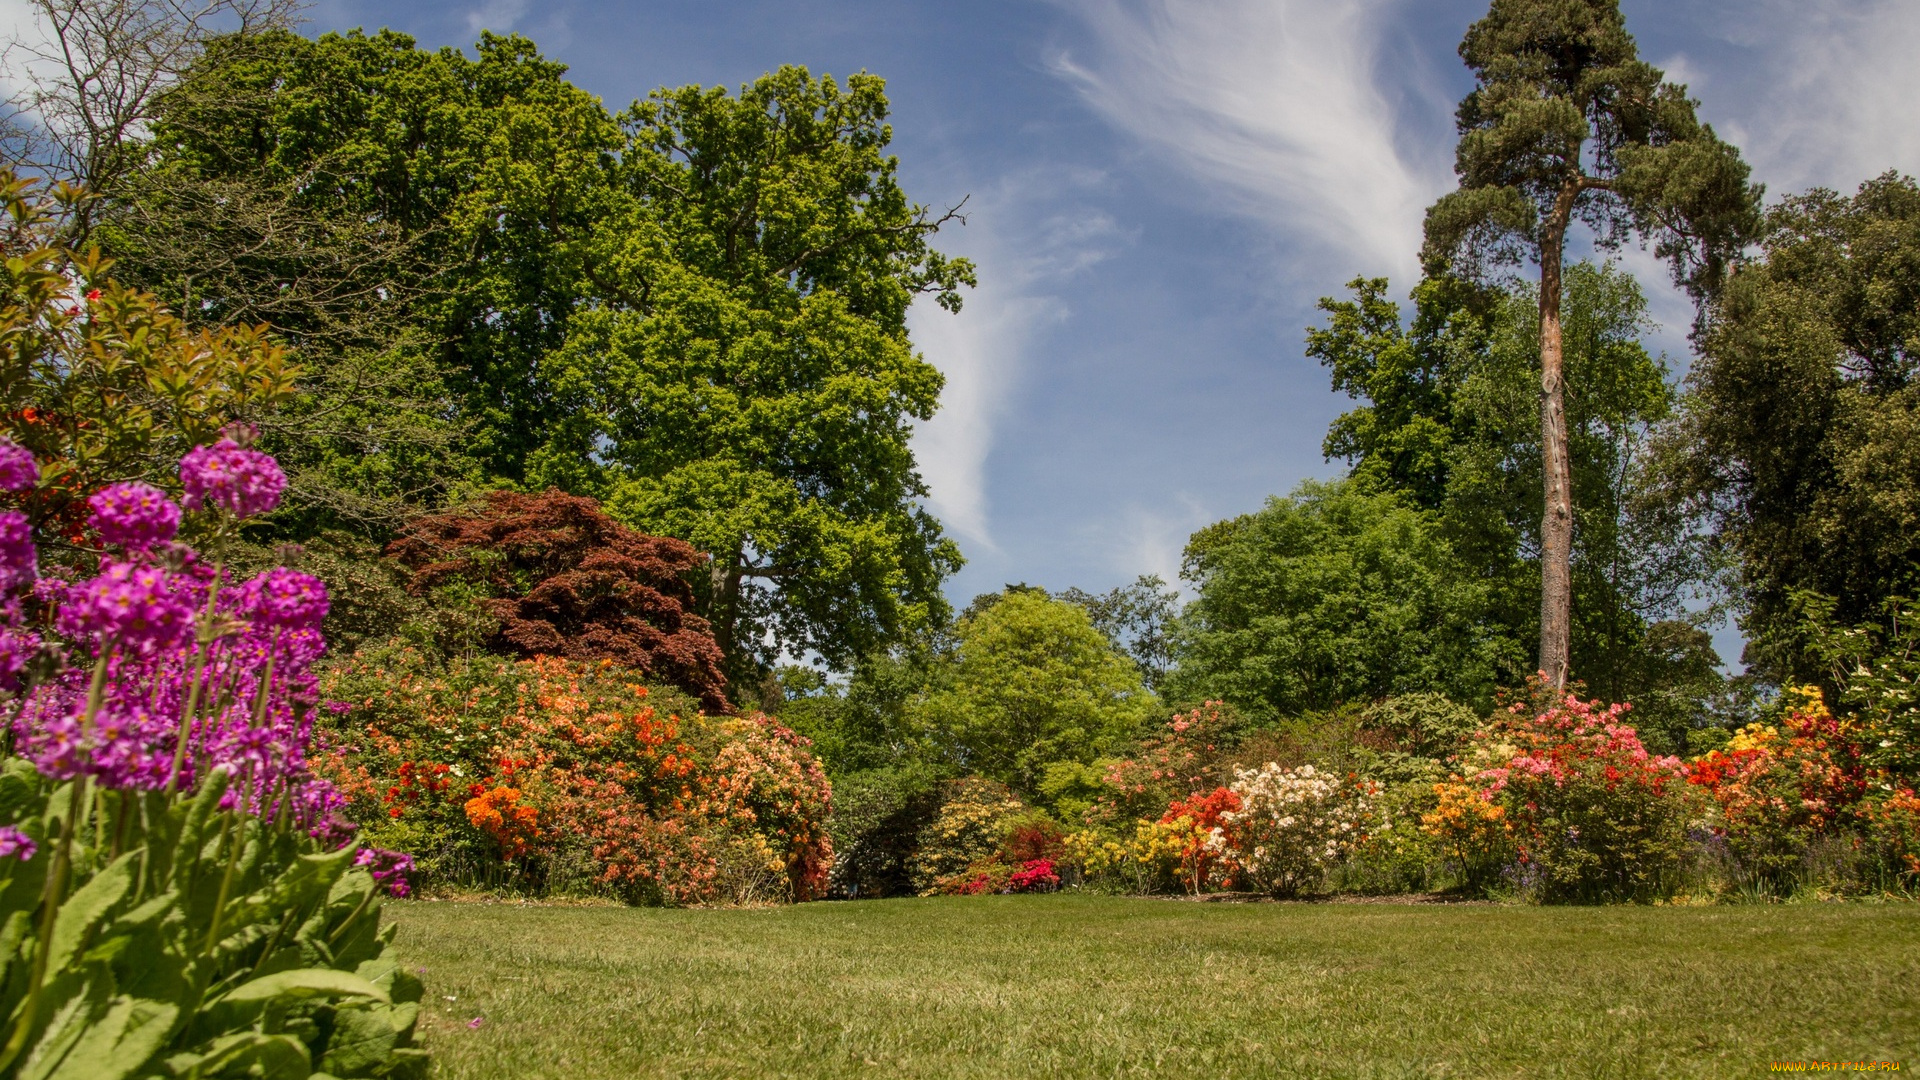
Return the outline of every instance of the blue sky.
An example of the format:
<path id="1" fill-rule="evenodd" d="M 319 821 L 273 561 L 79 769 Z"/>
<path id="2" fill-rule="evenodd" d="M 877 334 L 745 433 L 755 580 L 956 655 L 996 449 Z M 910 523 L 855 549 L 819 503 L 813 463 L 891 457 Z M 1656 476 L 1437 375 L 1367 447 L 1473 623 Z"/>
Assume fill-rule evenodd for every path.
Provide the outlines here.
<path id="1" fill-rule="evenodd" d="M 949 377 L 943 412 L 915 436 L 935 508 L 970 560 L 949 591 L 958 601 L 1010 581 L 1101 589 L 1152 571 L 1173 579 L 1187 534 L 1310 478 L 1338 472 L 1318 452 L 1327 421 L 1346 406 L 1300 346 L 1316 300 L 1359 273 L 1394 275 L 1397 291 L 1411 282 L 1422 208 L 1451 185 L 1452 109 L 1469 84 L 1454 49 L 1486 0 L 1059 0 L 1049 2 L 510 0 L 392 3 L 322 0 L 310 10 L 312 30 L 391 26 L 432 45 L 469 45 L 481 28 L 522 31 L 571 67 L 575 81 L 617 107 L 659 85 L 738 84 L 786 62 L 840 75 L 864 69 L 887 77 L 904 186 L 915 200 L 942 207 L 968 197 L 969 222 L 940 243 L 979 262 L 982 284 L 957 317 L 927 305 L 913 320 L 917 344 Z M 1888 167 L 1919 172 L 1920 5 L 1908 0 L 1625 0 L 1643 54 L 1692 87 L 1709 121 L 1740 145 L 1774 195 L 1819 184 L 1847 189 Z M 1627 253 L 1669 329 L 1655 342 L 1684 367 L 1687 312 L 1649 256 Z"/>

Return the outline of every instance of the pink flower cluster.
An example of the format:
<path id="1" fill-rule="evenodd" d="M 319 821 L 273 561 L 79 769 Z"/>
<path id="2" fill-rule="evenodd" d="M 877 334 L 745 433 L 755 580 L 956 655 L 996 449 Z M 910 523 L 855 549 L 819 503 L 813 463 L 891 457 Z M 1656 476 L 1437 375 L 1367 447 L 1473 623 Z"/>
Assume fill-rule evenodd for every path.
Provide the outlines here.
<path id="1" fill-rule="evenodd" d="M 182 511 L 161 492 L 144 484 L 117 484 L 92 497 L 92 525 L 125 556 L 102 558 L 97 575 L 74 583 L 45 579 L 35 595 L 57 606 L 54 625 L 67 642 L 69 662 L 57 675 L 25 690 L 11 707 L 17 750 L 51 778 L 91 777 L 102 787 L 121 789 L 191 788 L 216 770 L 230 780 L 223 805 L 262 814 L 288 809 L 316 835 L 337 843 L 350 838 L 350 827 L 339 820 L 340 795 L 308 770 L 312 719 L 320 697 L 312 666 L 326 650 L 319 628 L 329 604 L 323 583 L 284 566 L 237 585 L 177 544 L 159 559 L 154 549 L 173 540 Z M 214 505 L 243 518 L 273 506 L 285 481 L 271 457 L 226 442 L 190 453 L 181 471 L 198 506 Z M 0 564 L 9 593 L 32 578 L 32 547 L 22 518 L 11 546 L 7 514 L 0 514 Z M 0 629 L 0 684 L 18 691 L 25 662 L 42 647 L 39 638 L 10 626 Z M 96 677 L 102 691 L 96 703 L 88 701 Z"/>
<path id="2" fill-rule="evenodd" d="M 20 511 L 0 511 L 0 594 L 10 595 L 32 582 L 36 575 L 37 551 L 32 541 L 29 520 Z"/>
<path id="3" fill-rule="evenodd" d="M 287 629 L 318 629 L 329 609 L 329 598 L 325 585 L 318 578 L 284 567 L 275 567 L 243 586 L 239 606 L 251 619 L 262 625 Z"/>
<path id="4" fill-rule="evenodd" d="M 224 438 L 211 447 L 195 447 L 180 462 L 180 475 L 185 493 L 184 504 L 190 510 L 198 511 L 210 505 L 243 519 L 269 511 L 277 506 L 287 482 L 285 475 L 271 455 L 243 447 L 231 438 Z"/>
<path id="5" fill-rule="evenodd" d="M 177 533 L 181 518 L 181 509 L 159 489 L 146 483 L 132 482 L 111 485 L 90 497 L 88 501 L 92 511 L 92 524 L 107 544 L 120 547 L 129 552 L 141 552 L 171 541 Z"/>
<path id="6" fill-rule="evenodd" d="M 0 490 L 19 492 L 31 489 L 38 483 L 39 470 L 31 452 L 10 440 L 0 439 Z"/>
<path id="7" fill-rule="evenodd" d="M 37 844 L 16 826 L 0 826 L 0 859 L 9 858 L 16 858 L 23 862 L 31 859 L 37 850 Z"/>
<path id="8" fill-rule="evenodd" d="M 109 559 L 104 563 L 100 574 L 69 589 L 56 625 L 66 635 L 102 643 L 112 642 L 124 648 L 143 651 L 173 647 L 190 636 L 194 608 L 191 598 L 175 587 L 172 574 L 159 565 Z"/>
<path id="9" fill-rule="evenodd" d="M 1649 780 L 1657 785 L 1684 778 L 1686 769 L 1677 757 L 1650 755 L 1634 728 L 1619 721 L 1632 706 L 1617 702 L 1602 709 L 1569 693 L 1563 700 L 1530 717 L 1521 706 L 1515 706 L 1510 720 L 1475 735 L 1489 751 L 1497 746 L 1511 751 L 1510 757 L 1502 754 L 1475 775 L 1483 785 L 1481 797 L 1490 800 L 1516 778 L 1531 775 L 1559 786 L 1585 777 L 1588 765 L 1599 762 L 1603 780 L 1611 785 L 1625 780 Z"/>
<path id="10" fill-rule="evenodd" d="M 355 856 L 355 865 L 368 868 L 370 875 L 395 898 L 404 898 L 412 893 L 408 877 L 414 870 L 414 860 L 410 855 L 400 852 L 364 846 Z"/>

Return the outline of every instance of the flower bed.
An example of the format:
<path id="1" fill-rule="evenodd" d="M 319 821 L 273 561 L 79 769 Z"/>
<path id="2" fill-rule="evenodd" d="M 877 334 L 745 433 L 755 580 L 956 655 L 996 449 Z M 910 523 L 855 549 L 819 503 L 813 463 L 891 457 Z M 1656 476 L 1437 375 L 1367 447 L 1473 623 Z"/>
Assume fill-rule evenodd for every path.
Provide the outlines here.
<path id="1" fill-rule="evenodd" d="M 424 882 L 550 890 L 602 889 L 635 901 L 683 904 L 814 898 L 822 892 L 833 855 L 826 829 L 831 789 L 806 740 L 763 715 L 709 717 L 684 695 L 642 685 L 632 673 L 604 661 L 470 659 L 439 668 L 407 649 L 357 655 L 328 674 L 327 691 L 350 706 L 327 724 L 332 745 L 317 767 L 338 782 L 354 815 L 373 823 L 370 833 L 418 855 Z"/>

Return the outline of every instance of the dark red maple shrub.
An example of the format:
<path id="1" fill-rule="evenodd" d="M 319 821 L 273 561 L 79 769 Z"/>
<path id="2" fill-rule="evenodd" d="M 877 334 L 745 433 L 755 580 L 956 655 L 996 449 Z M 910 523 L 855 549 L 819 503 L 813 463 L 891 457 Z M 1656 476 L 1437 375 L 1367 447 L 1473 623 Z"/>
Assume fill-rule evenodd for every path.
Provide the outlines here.
<path id="1" fill-rule="evenodd" d="M 458 579 L 484 585 L 491 595 L 482 604 L 500 623 L 497 643 L 522 656 L 558 656 L 579 660 L 607 659 L 687 690 L 712 711 L 729 711 L 722 668 L 723 657 L 706 620 L 691 612 L 694 597 L 684 575 L 705 565 L 706 557 L 682 540 L 640 534 L 608 516 L 595 500 L 551 490 L 539 495 L 490 492 L 479 506 L 415 520 L 387 551 L 414 572 L 413 587 L 421 591 Z"/>

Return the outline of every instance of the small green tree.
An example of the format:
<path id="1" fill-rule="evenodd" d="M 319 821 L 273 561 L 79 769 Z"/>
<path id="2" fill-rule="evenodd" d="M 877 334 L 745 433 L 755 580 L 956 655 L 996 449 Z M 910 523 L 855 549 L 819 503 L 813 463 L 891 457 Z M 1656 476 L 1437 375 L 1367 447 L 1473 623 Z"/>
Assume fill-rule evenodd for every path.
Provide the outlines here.
<path id="1" fill-rule="evenodd" d="M 1431 271 L 1450 265 L 1471 278 L 1527 258 L 1540 266 L 1539 341 L 1544 489 L 1539 667 L 1556 686 L 1565 685 L 1569 669 L 1574 509 L 1567 433 L 1561 315 L 1563 253 L 1568 229 L 1576 219 L 1587 224 L 1604 247 L 1637 235 L 1671 263 L 1676 280 L 1700 298 L 1711 292 L 1757 221 L 1760 193 L 1735 149 L 1697 119 L 1697 102 L 1641 59 L 1615 0 L 1494 0 L 1487 15 L 1468 30 L 1459 51 L 1477 81 L 1458 109 L 1457 189 L 1427 211 L 1425 258 Z"/>
<path id="2" fill-rule="evenodd" d="M 1005 783 L 1031 798 L 1036 794 L 1048 765 L 1064 762 L 1086 764 L 1126 748 L 1156 713 L 1157 699 L 1143 686 L 1137 666 L 1094 627 L 1082 607 L 1031 591 L 1009 591 L 990 606 L 960 621 L 957 652 L 939 686 L 912 707 L 920 726 L 956 769 Z"/>

